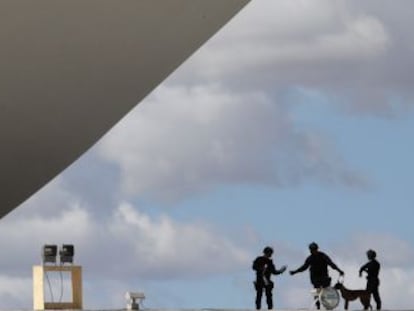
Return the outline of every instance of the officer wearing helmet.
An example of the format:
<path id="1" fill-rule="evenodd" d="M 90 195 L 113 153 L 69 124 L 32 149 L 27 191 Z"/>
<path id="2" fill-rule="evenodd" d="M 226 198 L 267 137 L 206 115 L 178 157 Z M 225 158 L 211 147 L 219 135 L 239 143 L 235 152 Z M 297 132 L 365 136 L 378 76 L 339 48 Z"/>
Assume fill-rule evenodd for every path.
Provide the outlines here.
<path id="1" fill-rule="evenodd" d="M 256 273 L 256 279 L 254 283 L 256 292 L 256 298 L 255 302 L 257 310 L 261 309 L 261 303 L 263 292 L 265 292 L 267 305 L 269 310 L 273 309 L 273 303 L 272 292 L 274 284 L 271 280 L 271 276 L 272 274 L 276 275 L 281 274 L 286 270 L 286 266 L 282 266 L 279 270 L 276 269 L 272 259 L 273 249 L 267 245 L 263 250 L 263 255 L 256 258 L 253 262 L 252 268 Z"/>
<path id="2" fill-rule="evenodd" d="M 324 288 L 330 286 L 331 280 L 328 273 L 328 266 L 338 271 L 342 275 L 345 273 L 331 260 L 329 256 L 324 253 L 320 251 L 318 246 L 315 242 L 309 243 L 309 250 L 311 254 L 307 257 L 303 265 L 297 269 L 290 271 L 291 275 L 307 270 L 309 267 L 310 273 L 310 278 L 312 285 L 316 288 Z M 320 305 L 318 301 L 316 307 L 320 310 Z"/>
<path id="3" fill-rule="evenodd" d="M 367 283 L 366 288 L 372 295 L 376 303 L 377 310 L 381 310 L 381 299 L 379 293 L 379 286 L 380 282 L 379 279 L 380 263 L 376 259 L 377 254 L 374 250 L 370 249 L 366 252 L 368 262 L 361 267 L 359 271 L 359 276 L 362 277 L 363 272 L 367 272 Z"/>

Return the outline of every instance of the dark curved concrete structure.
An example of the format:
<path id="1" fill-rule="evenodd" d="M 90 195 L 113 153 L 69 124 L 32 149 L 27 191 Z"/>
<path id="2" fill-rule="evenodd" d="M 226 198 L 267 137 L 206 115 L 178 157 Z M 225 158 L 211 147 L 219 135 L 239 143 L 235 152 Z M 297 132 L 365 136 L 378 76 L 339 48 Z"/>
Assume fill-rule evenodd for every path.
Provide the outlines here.
<path id="1" fill-rule="evenodd" d="M 5 0 L 0 2 L 0 143 L 1 147 L 0 176 L 0 218 L 15 208 L 68 166 L 89 148 L 246 4 L 249 0 L 136 0 L 117 1 L 109 0 L 35 0 Z"/>

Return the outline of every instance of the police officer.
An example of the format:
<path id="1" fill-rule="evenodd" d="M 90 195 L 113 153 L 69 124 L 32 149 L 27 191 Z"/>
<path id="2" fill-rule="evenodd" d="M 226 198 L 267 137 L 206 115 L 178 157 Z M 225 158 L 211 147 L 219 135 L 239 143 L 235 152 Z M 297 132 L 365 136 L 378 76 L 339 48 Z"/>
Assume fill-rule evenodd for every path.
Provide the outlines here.
<path id="1" fill-rule="evenodd" d="M 377 310 L 381 310 L 381 306 L 382 304 L 381 299 L 379 293 L 379 286 L 380 282 L 379 278 L 380 264 L 376 259 L 377 253 L 371 249 L 366 252 L 367 257 L 369 261 L 360 268 L 359 272 L 359 276 L 362 277 L 363 272 L 367 272 L 367 283 L 366 288 L 372 295 L 376 303 Z"/>
<path id="2" fill-rule="evenodd" d="M 272 274 L 276 275 L 281 274 L 286 270 L 286 266 L 282 266 L 280 270 L 276 269 L 272 259 L 273 249 L 267 245 L 263 250 L 263 255 L 256 258 L 253 262 L 252 268 L 256 273 L 256 279 L 254 283 L 256 292 L 256 298 L 255 302 L 257 310 L 261 309 L 261 303 L 263 292 L 264 291 L 266 295 L 266 299 L 267 305 L 269 310 L 273 309 L 272 291 L 274 284 L 271 280 L 271 276 Z"/>
<path id="3" fill-rule="evenodd" d="M 306 259 L 303 265 L 297 269 L 290 271 L 291 275 L 307 270 L 309 267 L 310 273 L 310 279 L 313 286 L 318 289 L 323 288 L 330 286 L 331 282 L 328 272 L 328 266 L 338 271 L 340 275 L 344 275 L 344 272 L 331 260 L 329 256 L 324 253 L 320 251 L 318 246 L 315 242 L 309 243 L 309 250 L 311 254 Z M 318 300 L 316 305 L 319 310 L 320 308 L 320 304 Z"/>

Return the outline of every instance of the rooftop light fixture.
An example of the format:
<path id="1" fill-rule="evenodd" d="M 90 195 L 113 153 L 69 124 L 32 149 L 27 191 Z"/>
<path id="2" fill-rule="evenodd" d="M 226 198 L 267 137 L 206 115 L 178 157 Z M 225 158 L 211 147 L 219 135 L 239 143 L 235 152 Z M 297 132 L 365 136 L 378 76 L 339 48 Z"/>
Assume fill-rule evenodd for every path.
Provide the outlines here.
<path id="1" fill-rule="evenodd" d="M 59 253 L 60 257 L 60 262 L 61 264 L 68 263 L 73 263 L 74 251 L 74 246 L 69 244 L 63 244 L 61 248 Z"/>
<path id="2" fill-rule="evenodd" d="M 43 264 L 48 263 L 56 263 L 57 251 L 57 245 L 55 245 L 47 244 L 43 246 L 42 256 Z"/>

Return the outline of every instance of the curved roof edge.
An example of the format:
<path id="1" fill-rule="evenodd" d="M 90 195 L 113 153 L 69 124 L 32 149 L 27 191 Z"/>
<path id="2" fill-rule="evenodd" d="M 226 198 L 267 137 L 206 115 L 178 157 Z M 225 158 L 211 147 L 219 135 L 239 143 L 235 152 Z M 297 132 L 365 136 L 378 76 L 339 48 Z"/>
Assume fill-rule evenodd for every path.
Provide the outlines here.
<path id="1" fill-rule="evenodd" d="M 2 191 L 0 202 L 0 218 L 10 212 L 72 163 L 99 139 L 244 6 L 250 0 L 151 0 L 129 1 L 95 0 L 66 0 L 62 1 L 46 0 L 5 0 L 0 2 L 0 77 L 2 88 L 0 95 L 0 140 L 2 148 L 0 166 L 0 183 Z"/>

